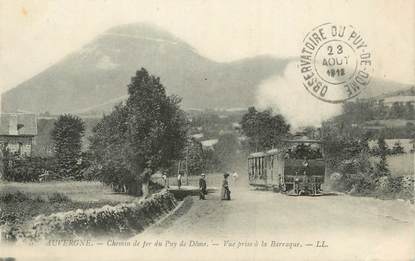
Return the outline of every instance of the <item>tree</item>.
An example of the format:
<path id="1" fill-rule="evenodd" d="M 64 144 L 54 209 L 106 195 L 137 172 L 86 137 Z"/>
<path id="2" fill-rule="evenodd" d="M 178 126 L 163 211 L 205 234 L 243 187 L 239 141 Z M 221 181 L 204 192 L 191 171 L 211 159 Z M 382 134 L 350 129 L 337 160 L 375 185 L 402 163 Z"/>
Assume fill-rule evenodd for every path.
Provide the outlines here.
<path id="1" fill-rule="evenodd" d="M 401 141 L 396 141 L 398 142 L 395 142 L 391 152 L 393 154 L 401 154 L 405 153 L 404 149 L 400 142 Z"/>
<path id="2" fill-rule="evenodd" d="M 370 192 L 374 190 L 377 182 L 370 159 L 367 133 L 362 132 L 352 133 L 345 129 L 343 122 L 333 121 L 324 122 L 322 126 L 322 139 L 324 148 L 324 152 L 326 164 L 326 172 L 330 174 L 335 173 L 340 173 L 340 178 L 335 180 L 327 179 L 328 185 L 329 186 L 336 190 L 343 191 L 363 193 Z"/>
<path id="3" fill-rule="evenodd" d="M 186 154 L 187 160 L 187 167 L 189 174 L 194 175 L 199 175 L 205 170 L 203 154 L 202 144 L 194 139 L 191 139 L 188 144 L 186 150 L 187 156 Z"/>
<path id="4" fill-rule="evenodd" d="M 392 106 L 389 113 L 389 118 L 393 119 L 404 118 L 405 116 L 405 107 L 398 102 L 394 102 L 392 105 Z"/>
<path id="5" fill-rule="evenodd" d="M 109 160 L 114 162 L 118 174 L 111 178 L 117 182 L 125 178 L 134 179 L 134 183 L 141 187 L 142 194 L 147 197 L 150 175 L 160 169 L 168 169 L 174 161 L 183 157 L 183 150 L 186 144 L 187 128 L 187 120 L 184 113 L 179 106 L 181 100 L 176 96 L 167 96 L 164 86 L 160 82 L 159 78 L 151 75 L 143 68 L 135 74 L 128 86 L 128 92 L 129 96 L 125 105 L 120 105 L 108 116 L 103 118 L 102 122 L 94 130 L 94 135 L 91 148 L 96 156 L 97 161 L 101 166 L 108 167 L 107 172 L 113 167 L 102 161 Z"/>
<path id="6" fill-rule="evenodd" d="M 243 115 L 241 122 L 240 122 L 243 133 L 249 138 L 249 145 L 251 150 L 257 151 L 262 150 L 269 149 L 278 145 L 283 137 L 287 134 L 290 128 L 290 125 L 286 123 L 282 115 L 278 114 L 274 115 L 272 114 L 272 110 L 266 110 L 262 112 L 256 110 L 255 107 L 250 107 L 247 113 Z"/>
<path id="7" fill-rule="evenodd" d="M 343 110 L 344 112 L 342 116 L 349 122 L 357 123 L 361 123 L 375 118 L 375 113 L 373 109 L 373 104 L 369 102 L 361 101 L 357 101 L 355 102 L 347 102 L 343 104 Z"/>
<path id="8" fill-rule="evenodd" d="M 378 139 L 377 144 L 378 142 L 378 154 L 380 158 L 380 161 L 377 163 L 376 167 L 376 171 L 375 175 L 378 177 L 380 177 L 389 175 L 389 171 L 387 162 L 387 158 L 386 158 L 389 153 L 389 149 L 387 145 L 383 136 L 380 136 Z"/>
<path id="9" fill-rule="evenodd" d="M 353 135 L 348 131 L 345 131 L 343 123 L 325 122 L 322 126 L 322 138 L 326 163 L 328 168 L 335 171 L 354 173 L 367 170 L 369 166 L 367 159 L 369 150 L 368 143 L 368 139 L 365 135 L 361 133 Z"/>
<path id="10" fill-rule="evenodd" d="M 101 121 L 96 126 L 93 130 L 93 135 L 90 139 L 90 151 L 92 152 L 97 174 L 100 180 L 107 184 L 111 184 L 115 190 L 129 193 L 130 194 L 137 194 L 138 192 L 137 186 L 135 183 L 136 179 L 133 174 L 129 170 L 126 156 L 127 150 L 126 144 L 128 127 L 127 128 L 128 116 L 128 112 L 127 107 L 120 104 L 114 108 L 111 114 L 105 115 Z"/>
<path id="11" fill-rule="evenodd" d="M 216 157 L 219 161 L 219 170 L 221 170 L 225 171 L 232 167 L 233 167 L 234 163 L 236 162 L 240 147 L 239 142 L 235 134 L 229 133 L 230 134 L 225 134 L 219 137 L 218 142 L 214 147 L 214 152 L 216 155 Z"/>
<path id="12" fill-rule="evenodd" d="M 379 103 L 377 109 L 375 111 L 375 117 L 373 118 L 378 119 L 386 119 L 388 113 L 388 109 L 385 105 L 383 101 L 379 101 Z"/>
<path id="13" fill-rule="evenodd" d="M 410 102 L 406 102 L 405 107 L 405 119 L 410 120 L 414 120 L 415 118 L 415 110 L 413 104 Z"/>
<path id="14" fill-rule="evenodd" d="M 54 143 L 54 147 L 55 155 L 57 160 L 58 174 L 65 176 L 69 176 L 74 174 L 72 172 L 80 156 L 82 147 L 82 138 L 84 134 L 85 130 L 85 124 L 83 120 L 77 116 L 69 114 L 65 114 L 60 116 L 55 123 L 51 133 L 51 136 Z"/>

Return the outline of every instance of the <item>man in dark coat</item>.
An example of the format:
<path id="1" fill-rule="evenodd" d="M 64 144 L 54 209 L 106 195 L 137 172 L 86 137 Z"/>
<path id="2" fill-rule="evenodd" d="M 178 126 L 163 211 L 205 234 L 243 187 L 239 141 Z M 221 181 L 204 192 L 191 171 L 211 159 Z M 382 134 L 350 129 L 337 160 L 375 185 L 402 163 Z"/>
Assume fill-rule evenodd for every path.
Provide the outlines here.
<path id="1" fill-rule="evenodd" d="M 222 182 L 221 195 L 221 200 L 231 200 L 231 195 L 230 197 L 231 192 L 229 188 L 229 184 L 227 178 L 228 180 L 229 174 L 230 173 L 225 173 L 224 176 L 224 178 Z"/>
<path id="2" fill-rule="evenodd" d="M 199 180 L 200 197 L 200 200 L 205 200 L 205 196 L 207 193 L 207 187 L 205 178 L 205 174 L 203 173 L 202 172 L 201 177 Z"/>

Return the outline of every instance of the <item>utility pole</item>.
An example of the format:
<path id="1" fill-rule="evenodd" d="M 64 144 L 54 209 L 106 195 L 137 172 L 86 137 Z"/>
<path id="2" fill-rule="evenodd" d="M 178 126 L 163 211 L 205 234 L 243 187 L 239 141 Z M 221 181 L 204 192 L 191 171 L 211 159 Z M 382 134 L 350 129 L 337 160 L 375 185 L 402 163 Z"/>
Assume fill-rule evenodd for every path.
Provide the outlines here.
<path id="1" fill-rule="evenodd" d="M 185 165 L 186 180 L 186 184 L 187 186 L 189 185 L 188 170 L 188 157 L 189 147 L 190 143 L 188 141 L 188 146 L 186 146 L 186 150 Z"/>

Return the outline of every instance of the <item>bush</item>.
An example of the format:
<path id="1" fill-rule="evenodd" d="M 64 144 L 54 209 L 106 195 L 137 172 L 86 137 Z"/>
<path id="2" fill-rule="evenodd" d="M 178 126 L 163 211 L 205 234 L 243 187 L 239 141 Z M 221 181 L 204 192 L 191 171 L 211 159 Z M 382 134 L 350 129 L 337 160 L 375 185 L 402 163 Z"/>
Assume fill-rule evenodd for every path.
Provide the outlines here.
<path id="1" fill-rule="evenodd" d="M 22 202 L 28 200 L 29 200 L 29 196 L 26 194 L 19 191 L 14 191 L 16 192 L 11 192 L 1 193 L 0 196 L 0 201 L 5 203 L 18 202 Z"/>
<path id="2" fill-rule="evenodd" d="M 366 173 L 358 172 L 360 173 L 350 174 L 344 174 L 338 179 L 334 181 L 332 186 L 335 190 L 345 192 L 349 192 L 353 194 L 368 194 L 374 191 L 376 184 L 372 178 L 371 176 L 370 176 Z"/>
<path id="3" fill-rule="evenodd" d="M 49 172 L 54 173 L 56 166 L 54 158 L 29 157 L 20 157 L 16 155 L 7 155 L 4 160 L 4 166 L 5 164 L 4 173 L 4 179 L 8 181 L 23 182 L 37 182 L 45 172 Z"/>
<path id="4" fill-rule="evenodd" d="M 57 170 L 60 175 L 66 177 L 73 176 L 73 169 L 76 165 L 81 155 L 82 142 L 82 138 L 85 132 L 85 124 L 83 120 L 79 117 L 75 115 L 65 114 L 60 116 L 54 124 L 54 127 L 51 133 L 51 137 L 54 142 L 55 157 L 57 158 L 57 162 L 58 166 Z"/>
<path id="5" fill-rule="evenodd" d="M 414 199 L 414 177 L 410 176 L 397 176 L 399 177 L 392 176 L 378 176 L 376 171 L 366 173 L 344 174 L 332 181 L 332 188 L 337 191 L 345 192 L 356 195 L 372 196 L 387 199 L 394 199 L 398 198 L 411 200 L 412 203 Z"/>
<path id="6" fill-rule="evenodd" d="M 397 198 L 408 199 L 413 201 L 414 199 L 414 177 L 410 176 L 404 176 L 406 177 L 400 176 L 396 177 L 392 176 L 388 176 L 383 178 L 382 182 L 378 188 L 379 191 L 383 197 L 392 198 Z"/>
<path id="7" fill-rule="evenodd" d="M 63 170 L 59 168 L 56 158 L 50 157 L 21 157 L 17 155 L 6 153 L 6 156 L 4 160 L 4 179 L 8 181 L 21 182 L 40 182 L 44 181 L 68 179 L 75 180 L 90 180 L 94 179 L 93 173 L 87 173 L 95 170 L 91 170 L 91 166 L 90 155 L 83 153 L 77 163 L 74 164 L 69 168 Z M 67 174 L 62 175 L 62 171 Z"/>
<path id="8" fill-rule="evenodd" d="M 25 202 L 31 199 L 30 198 L 26 193 L 23 193 L 19 191 L 14 191 L 12 192 L 5 192 L 0 194 L 0 201 L 2 206 L 0 209 L 0 225 L 3 225 L 8 223 L 11 224 L 16 223 L 19 218 L 18 214 L 13 211 L 5 211 L 3 208 L 3 204 L 6 205 L 4 204 L 18 205 L 18 203 Z M 36 198 L 35 200 L 41 200 L 40 198 Z"/>
<path id="9" fill-rule="evenodd" d="M 40 215 L 33 220 L 22 227 L 18 228 L 14 226 L 3 226 L 3 233 L 2 237 L 7 240 L 32 241 L 37 241 L 56 238 L 63 239 L 80 238 L 78 237 L 88 238 L 100 236 L 131 236 L 141 231 L 155 221 L 162 215 L 167 213 L 176 207 L 176 201 L 171 193 L 167 192 L 163 192 L 154 195 L 150 198 L 136 202 L 120 204 L 116 206 L 105 206 L 101 208 L 71 211 L 53 214 L 48 216 Z"/>

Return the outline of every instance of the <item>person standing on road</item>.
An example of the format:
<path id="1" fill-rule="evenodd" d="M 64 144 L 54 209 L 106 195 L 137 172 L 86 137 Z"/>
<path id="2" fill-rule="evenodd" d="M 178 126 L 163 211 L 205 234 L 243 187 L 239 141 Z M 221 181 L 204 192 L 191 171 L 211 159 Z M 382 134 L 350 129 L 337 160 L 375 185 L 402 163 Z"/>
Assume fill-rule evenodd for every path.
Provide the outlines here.
<path id="1" fill-rule="evenodd" d="M 239 177 L 239 176 L 237 172 L 234 172 L 232 175 L 233 182 L 235 185 L 237 181 Z"/>
<path id="2" fill-rule="evenodd" d="M 221 193 L 221 200 L 230 200 L 231 198 L 230 196 L 231 192 L 229 188 L 228 177 L 229 177 L 229 173 L 225 173 L 224 176 L 224 178 L 222 182 Z"/>
<path id="3" fill-rule="evenodd" d="M 205 178 L 205 174 L 203 173 L 202 172 L 201 177 L 199 180 L 200 197 L 200 200 L 205 200 L 205 195 L 207 195 L 207 187 Z"/>
<path id="4" fill-rule="evenodd" d="M 180 172 L 177 177 L 177 184 L 179 191 L 181 189 L 182 181 L 182 176 Z"/>
<path id="5" fill-rule="evenodd" d="M 165 172 L 164 171 L 162 175 L 163 185 L 166 190 L 169 186 L 168 185 L 168 181 L 167 176 Z"/>
<path id="6" fill-rule="evenodd" d="M 144 198 L 148 198 L 150 195 L 149 185 L 151 177 L 151 170 L 149 168 L 145 168 L 143 172 L 142 189 L 143 196 Z"/>
<path id="7" fill-rule="evenodd" d="M 308 181 L 309 171 L 310 173 L 309 168 L 310 168 L 309 166 L 309 162 L 306 156 L 305 158 L 304 156 L 304 160 L 302 164 L 303 168 L 303 173 L 305 181 L 308 182 L 309 180 Z"/>

